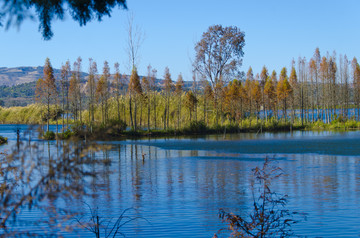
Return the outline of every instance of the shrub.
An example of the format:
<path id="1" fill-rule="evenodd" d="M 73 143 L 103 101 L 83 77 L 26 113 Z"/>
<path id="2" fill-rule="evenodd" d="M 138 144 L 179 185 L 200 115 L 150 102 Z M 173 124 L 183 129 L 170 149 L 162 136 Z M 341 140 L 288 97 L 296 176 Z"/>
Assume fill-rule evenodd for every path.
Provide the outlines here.
<path id="1" fill-rule="evenodd" d="M 266 158 L 262 168 L 256 167 L 253 171 L 254 178 L 251 184 L 251 188 L 253 196 L 252 206 L 253 204 L 253 211 L 248 215 L 237 215 L 230 212 L 220 209 L 219 216 L 222 220 L 228 224 L 228 229 L 232 232 L 231 237 L 289 237 L 294 235 L 290 225 L 299 222 L 299 220 L 294 220 L 293 215 L 299 215 L 299 213 L 290 211 L 285 208 L 287 201 L 287 196 L 278 194 L 271 189 L 271 182 L 283 175 L 281 168 L 271 165 L 271 160 Z M 217 237 L 216 233 L 213 237 Z M 218 233 L 223 230 L 222 228 Z"/>
<path id="2" fill-rule="evenodd" d="M 110 119 L 108 122 L 108 127 L 111 128 L 115 129 L 121 132 L 125 130 L 126 130 L 127 126 L 127 125 L 123 120 L 119 119 Z"/>
<path id="3" fill-rule="evenodd" d="M 52 131 L 47 131 L 47 132 L 43 134 L 43 139 L 48 140 L 54 140 L 55 138 L 55 133 Z"/>
<path id="4" fill-rule="evenodd" d="M 59 138 L 60 139 L 66 140 L 71 138 L 73 136 L 73 132 L 71 130 L 67 130 L 62 133 L 58 133 L 57 135 Z"/>
<path id="5" fill-rule="evenodd" d="M 0 137 L 0 145 L 6 143 L 7 143 L 8 139 L 8 138 L 1 136 Z"/>
<path id="6" fill-rule="evenodd" d="M 94 130 L 95 135 L 98 134 L 100 135 L 105 133 L 106 134 L 112 136 L 119 136 L 122 132 L 126 130 L 127 126 L 127 124 L 122 120 L 114 119 L 110 119 L 106 124 L 102 124 Z"/>
<path id="7" fill-rule="evenodd" d="M 189 132 L 194 133 L 205 133 L 207 130 L 206 124 L 202 121 L 192 121 L 190 124 L 189 129 L 188 127 Z"/>
<path id="8" fill-rule="evenodd" d="M 81 136 L 84 132 L 84 125 L 79 122 L 75 122 L 70 126 L 71 132 L 72 130 L 72 135 L 79 136 Z"/>
<path id="9" fill-rule="evenodd" d="M 347 128 L 354 129 L 358 127 L 357 122 L 354 120 L 349 120 L 345 122 L 345 127 Z"/>

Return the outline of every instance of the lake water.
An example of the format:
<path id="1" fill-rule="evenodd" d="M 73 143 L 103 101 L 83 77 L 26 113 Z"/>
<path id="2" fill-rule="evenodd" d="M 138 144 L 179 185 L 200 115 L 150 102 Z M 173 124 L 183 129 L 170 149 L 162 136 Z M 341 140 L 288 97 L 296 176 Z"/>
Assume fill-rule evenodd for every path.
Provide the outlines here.
<path id="1" fill-rule="evenodd" d="M 288 195 L 288 210 L 306 213 L 306 219 L 292 227 L 297 235 L 312 237 L 359 237 L 360 230 L 360 132 L 299 132 L 291 133 L 270 133 L 256 134 L 250 133 L 215 136 L 161 139 L 116 141 L 99 143 L 112 146 L 107 150 L 94 153 L 93 157 L 100 159 L 107 158 L 111 163 L 99 165 L 94 169 L 99 173 L 95 181 L 90 181 L 92 185 L 91 192 L 93 196 L 83 196 L 69 204 L 64 205 L 75 211 L 84 212 L 85 219 L 89 212 L 89 207 L 97 211 L 104 220 L 116 219 L 126 208 L 134 208 L 128 214 L 133 217 L 137 216 L 145 219 L 136 219 L 120 228 L 127 237 L 212 237 L 219 229 L 227 227 L 218 217 L 219 208 L 239 214 L 246 214 L 251 211 L 252 199 L 250 187 L 253 167 L 262 165 L 266 157 L 274 158 L 277 166 L 282 168 L 287 175 L 273 182 L 272 189 L 279 193 Z M 16 143 L 15 125 L 0 125 L 0 134 L 9 138 L 9 143 L 0 147 L 0 151 L 11 149 Z M 48 143 L 37 139 L 35 131 L 31 140 L 38 144 L 44 154 L 56 155 L 56 141 Z M 76 227 L 72 233 L 62 232 L 66 236 L 94 237 L 92 233 Z M 29 220 L 42 214 L 37 210 L 28 211 L 24 210 L 20 215 Z M 22 133 L 29 127 L 20 125 L 22 142 L 26 143 L 30 135 Z M 19 229 L 40 229 L 35 227 L 19 225 Z M 62 206 L 60 201 L 54 205 Z"/>

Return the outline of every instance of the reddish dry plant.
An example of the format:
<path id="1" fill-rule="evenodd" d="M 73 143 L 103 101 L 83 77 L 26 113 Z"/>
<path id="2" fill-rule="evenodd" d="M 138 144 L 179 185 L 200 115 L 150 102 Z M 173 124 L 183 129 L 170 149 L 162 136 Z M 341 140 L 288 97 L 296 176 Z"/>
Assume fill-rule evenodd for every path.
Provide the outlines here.
<path id="1" fill-rule="evenodd" d="M 257 167 L 252 170 L 254 178 L 251 185 L 253 200 L 253 209 L 249 215 L 239 215 L 220 209 L 219 214 L 219 218 L 228 225 L 227 229 L 231 231 L 231 237 L 289 237 L 294 235 L 291 226 L 300 221 L 293 219 L 293 215 L 299 215 L 299 213 L 290 211 L 285 208 L 287 203 L 287 195 L 281 195 L 271 190 L 271 182 L 284 175 L 281 168 L 273 165 L 272 160 L 266 158 L 262 168 Z M 224 229 L 220 229 L 213 237 L 217 237 Z"/>

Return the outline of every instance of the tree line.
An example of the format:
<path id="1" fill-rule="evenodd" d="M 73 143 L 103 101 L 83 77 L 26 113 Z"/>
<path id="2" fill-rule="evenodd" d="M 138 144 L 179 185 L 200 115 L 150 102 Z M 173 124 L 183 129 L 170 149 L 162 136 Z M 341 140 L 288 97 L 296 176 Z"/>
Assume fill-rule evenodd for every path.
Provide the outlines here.
<path id="1" fill-rule="evenodd" d="M 98 72 L 97 62 L 89 58 L 89 70 L 87 79 L 81 77 L 82 61 L 80 57 L 71 65 L 68 60 L 61 68 L 61 78 L 55 79 L 50 61 L 46 59 L 44 70 L 44 77 L 37 81 L 36 90 L 36 98 L 44 107 L 44 117 L 49 124 L 49 119 L 54 117 L 54 113 L 60 117 L 64 128 L 74 121 L 91 126 L 98 124 L 106 125 L 114 121 L 122 121 L 134 130 L 174 129 L 179 130 L 193 121 L 201 121 L 208 127 L 227 124 L 235 124 L 240 126 L 244 120 L 282 120 L 291 123 L 298 121 L 302 123 L 314 122 L 319 120 L 329 123 L 340 116 L 345 120 L 349 119 L 351 110 L 354 118 L 359 120 L 360 92 L 360 67 L 355 57 L 350 63 L 346 56 L 339 56 L 338 60 L 335 54 L 321 57 L 318 47 L 309 62 L 304 58 L 299 58 L 298 62 L 293 61 L 289 71 L 285 66 L 278 75 L 275 70 L 271 72 L 264 66 L 260 73 L 255 74 L 250 66 L 244 77 L 227 82 L 221 79 L 213 84 L 204 78 L 199 78 L 195 71 L 191 88 L 185 88 L 182 74 L 178 75 L 177 80 L 173 81 L 169 68 L 165 68 L 161 85 L 156 80 L 158 71 L 149 65 L 146 76 L 140 77 L 135 66 L 130 77 L 120 73 L 118 62 L 114 66 L 114 72 L 110 73 L 110 65 L 105 61 L 101 73 Z"/>

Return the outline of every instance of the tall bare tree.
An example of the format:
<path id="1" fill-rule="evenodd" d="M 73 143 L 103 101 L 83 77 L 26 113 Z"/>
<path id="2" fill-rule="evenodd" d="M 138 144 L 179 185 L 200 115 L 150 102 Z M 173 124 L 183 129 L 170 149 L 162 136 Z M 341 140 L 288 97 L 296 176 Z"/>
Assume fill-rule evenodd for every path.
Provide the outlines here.
<path id="1" fill-rule="evenodd" d="M 127 46 L 126 50 L 129 58 L 130 69 L 133 70 L 133 68 L 137 66 L 139 62 L 139 51 L 145 37 L 145 35 L 141 28 L 137 25 L 135 25 L 134 20 L 134 16 L 132 13 L 128 15 L 127 24 L 127 34 L 128 32 Z"/>
<path id="2" fill-rule="evenodd" d="M 228 27 L 224 27 L 220 25 L 209 26 L 207 31 L 203 33 L 201 40 L 195 45 L 196 57 L 194 63 L 194 68 L 203 76 L 210 80 L 213 88 L 219 83 L 219 80 L 226 80 L 235 74 L 239 74 L 239 68 L 242 63 L 242 58 L 244 54 L 243 49 L 245 42 L 245 33 L 235 26 Z"/>

